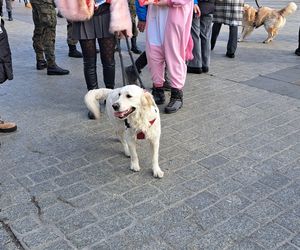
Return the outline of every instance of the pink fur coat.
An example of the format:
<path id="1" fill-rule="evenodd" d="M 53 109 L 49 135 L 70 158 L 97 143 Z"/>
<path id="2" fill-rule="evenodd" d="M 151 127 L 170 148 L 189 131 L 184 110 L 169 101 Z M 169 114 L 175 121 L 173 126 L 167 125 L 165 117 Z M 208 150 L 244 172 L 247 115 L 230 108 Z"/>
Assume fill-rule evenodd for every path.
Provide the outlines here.
<path id="1" fill-rule="evenodd" d="M 66 18 L 71 21 L 84 21 L 89 19 L 93 17 L 94 11 L 94 4 L 95 4 L 94 0 L 55 0 L 56 5 L 61 14 Z M 132 37 L 132 25 L 131 18 L 128 6 L 128 0 L 110 0 L 110 27 L 109 29 L 111 33 L 119 32 L 122 31 L 126 31 L 127 36 Z"/>

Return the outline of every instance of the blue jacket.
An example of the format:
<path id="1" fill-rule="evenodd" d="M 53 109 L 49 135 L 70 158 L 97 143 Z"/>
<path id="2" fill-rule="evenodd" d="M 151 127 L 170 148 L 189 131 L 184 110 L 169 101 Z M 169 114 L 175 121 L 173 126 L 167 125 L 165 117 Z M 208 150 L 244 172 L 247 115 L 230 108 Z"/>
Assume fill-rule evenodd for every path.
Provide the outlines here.
<path id="1" fill-rule="evenodd" d="M 135 0 L 136 12 L 139 21 L 144 21 L 144 22 L 146 21 L 147 11 L 147 7 L 145 6 L 140 6 L 140 5 L 138 0 Z"/>

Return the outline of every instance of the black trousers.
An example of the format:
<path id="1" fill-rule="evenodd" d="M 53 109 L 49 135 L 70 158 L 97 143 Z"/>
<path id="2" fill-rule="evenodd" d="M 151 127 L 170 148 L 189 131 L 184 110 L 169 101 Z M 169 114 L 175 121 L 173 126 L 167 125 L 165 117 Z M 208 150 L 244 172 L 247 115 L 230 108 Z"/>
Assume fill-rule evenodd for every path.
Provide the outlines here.
<path id="1" fill-rule="evenodd" d="M 238 26 L 229 26 L 229 37 L 227 45 L 227 53 L 230 54 L 234 54 L 237 48 L 238 34 Z M 212 50 L 214 48 L 219 34 L 222 26 L 222 23 L 214 23 L 212 29 L 211 46 Z"/>

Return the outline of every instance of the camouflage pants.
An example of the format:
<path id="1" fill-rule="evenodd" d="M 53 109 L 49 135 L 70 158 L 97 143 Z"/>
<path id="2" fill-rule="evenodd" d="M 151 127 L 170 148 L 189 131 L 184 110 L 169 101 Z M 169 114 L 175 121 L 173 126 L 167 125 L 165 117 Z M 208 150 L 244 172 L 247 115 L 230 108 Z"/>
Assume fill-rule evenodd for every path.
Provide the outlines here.
<path id="1" fill-rule="evenodd" d="M 55 65 L 55 48 L 56 26 L 57 21 L 56 18 L 56 12 L 53 4 L 49 3 L 32 3 L 32 13 L 34 25 L 33 39 L 33 47 L 35 51 L 37 60 L 44 60 L 44 53 L 46 58 L 48 66 L 52 66 Z"/>
<path id="2" fill-rule="evenodd" d="M 128 3 L 129 8 L 132 22 L 132 31 L 133 37 L 137 37 L 138 33 L 138 31 L 136 21 L 136 15 L 135 0 L 129 0 Z"/>
<path id="3" fill-rule="evenodd" d="M 73 23 L 72 22 L 67 20 L 67 44 L 70 45 L 76 45 L 78 42 L 78 40 L 73 39 L 72 36 Z"/>

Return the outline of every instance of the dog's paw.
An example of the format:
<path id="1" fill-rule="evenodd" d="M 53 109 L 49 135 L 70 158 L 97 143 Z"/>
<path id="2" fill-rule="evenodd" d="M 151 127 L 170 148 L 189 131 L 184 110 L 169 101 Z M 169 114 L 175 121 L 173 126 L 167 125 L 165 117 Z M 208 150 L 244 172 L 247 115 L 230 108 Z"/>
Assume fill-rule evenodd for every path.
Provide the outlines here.
<path id="1" fill-rule="evenodd" d="M 164 172 L 162 170 L 158 169 L 159 170 L 153 170 L 153 176 L 156 178 L 162 178 L 164 176 Z"/>
<path id="2" fill-rule="evenodd" d="M 139 172 L 140 170 L 140 166 L 137 164 L 131 164 L 131 165 L 130 169 L 135 172 Z"/>

